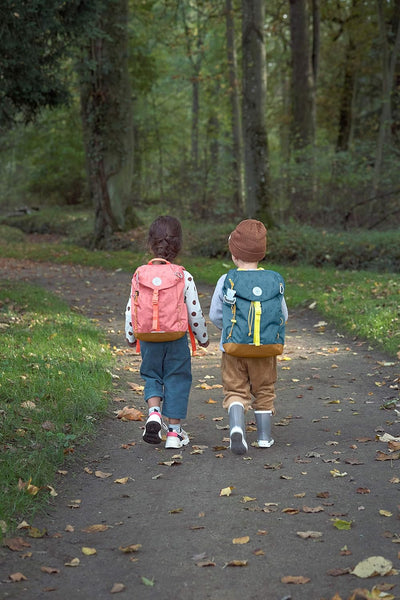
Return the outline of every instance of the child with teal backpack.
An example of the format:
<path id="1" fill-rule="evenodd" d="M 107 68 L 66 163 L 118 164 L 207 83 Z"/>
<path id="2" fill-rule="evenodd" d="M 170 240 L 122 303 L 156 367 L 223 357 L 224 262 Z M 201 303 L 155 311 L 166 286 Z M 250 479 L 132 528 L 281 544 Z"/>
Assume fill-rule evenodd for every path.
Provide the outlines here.
<path id="1" fill-rule="evenodd" d="M 284 295 L 284 280 L 279 273 L 258 268 L 258 262 L 264 258 L 266 251 L 266 229 L 262 222 L 249 218 L 239 223 L 227 241 L 236 268 L 219 278 L 212 298 L 209 315 L 211 320 L 221 331 L 222 369 L 222 379 L 224 391 L 223 407 L 228 410 L 230 425 L 230 446 L 233 453 L 241 455 L 246 453 L 248 449 L 245 430 L 245 414 L 250 408 L 254 409 L 256 421 L 259 447 L 270 447 L 274 442 L 271 433 L 271 418 L 274 413 L 275 387 L 277 376 L 277 356 L 283 352 L 285 329 L 288 313 Z"/>

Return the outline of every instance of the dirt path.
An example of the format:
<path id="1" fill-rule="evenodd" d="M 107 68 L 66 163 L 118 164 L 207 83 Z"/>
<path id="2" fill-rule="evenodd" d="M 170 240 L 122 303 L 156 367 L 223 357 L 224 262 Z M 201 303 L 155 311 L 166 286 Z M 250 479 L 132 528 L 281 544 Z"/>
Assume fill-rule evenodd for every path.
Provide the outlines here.
<path id="1" fill-rule="evenodd" d="M 205 600 L 309 600 L 349 598 L 356 588 L 372 589 L 376 585 L 395 586 L 391 593 L 400 598 L 399 578 L 392 574 L 362 580 L 350 572 L 359 562 L 371 556 L 382 556 L 400 568 L 399 482 L 398 452 L 389 456 L 388 444 L 377 440 L 377 434 L 400 435 L 400 427 L 394 410 L 383 410 L 379 407 L 398 396 L 395 380 L 399 377 L 399 366 L 364 343 L 344 337 L 329 326 L 317 326 L 321 318 L 309 311 L 290 314 L 285 355 L 279 366 L 277 414 L 274 424 L 275 444 L 269 449 L 250 448 L 246 457 L 233 456 L 227 448 L 228 418 L 222 408 L 220 384 L 218 334 L 211 326 L 212 342 L 207 352 L 193 359 L 193 390 L 186 426 L 192 442 L 177 454 L 142 442 L 142 423 L 118 421 L 114 412 L 126 404 L 144 410 L 143 396 L 133 389 L 139 382 L 139 358 L 124 346 L 123 313 L 129 289 L 129 276 L 123 272 L 0 259 L 0 280 L 7 278 L 34 282 L 59 294 L 105 329 L 116 355 L 114 394 L 108 415 L 98 426 L 98 434 L 92 444 L 79 450 L 75 463 L 66 465 L 67 475 L 57 475 L 55 486 L 58 494 L 46 511 L 31 524 L 48 532 L 46 536 L 37 540 L 20 533 L 29 546 L 18 551 L 0 547 L 0 599 L 102 600 L 111 597 L 114 584 L 121 584 L 120 599 Z M 199 286 L 204 310 L 208 315 L 211 288 Z M 352 523 L 349 531 L 335 528 L 336 519 Z M 14 584 L 8 576 L 19 571 L 27 578 Z M 96 548 L 96 554 L 87 556 L 81 551 L 83 547 Z M 231 496 L 220 496 L 221 489 L 231 486 Z M 299 577 L 293 585 L 282 581 L 287 576 Z M 123 552 L 121 548 L 139 545 L 134 552 Z M 255 441 L 255 431 L 248 431 L 248 443 Z M 95 475 L 100 472 L 112 475 L 104 478 Z M 251 430 L 252 414 L 246 418 Z"/>

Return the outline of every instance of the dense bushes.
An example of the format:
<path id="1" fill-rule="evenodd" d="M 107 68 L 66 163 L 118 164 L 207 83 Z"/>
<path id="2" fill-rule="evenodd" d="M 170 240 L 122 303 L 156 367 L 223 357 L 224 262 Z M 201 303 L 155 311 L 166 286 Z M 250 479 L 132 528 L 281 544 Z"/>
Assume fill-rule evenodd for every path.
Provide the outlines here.
<path id="1" fill-rule="evenodd" d="M 331 265 L 343 269 L 388 271 L 395 272 L 400 272 L 400 231 L 373 232 L 369 231 L 331 232 L 306 226 L 292 225 L 273 229 L 268 232 L 268 250 L 266 261 L 281 264 L 305 264 L 319 267 Z M 221 258 L 229 256 L 228 252 L 227 239 L 235 224 L 233 224 L 222 228 L 204 227 L 196 234 L 191 233 L 190 253 L 211 258 Z"/>

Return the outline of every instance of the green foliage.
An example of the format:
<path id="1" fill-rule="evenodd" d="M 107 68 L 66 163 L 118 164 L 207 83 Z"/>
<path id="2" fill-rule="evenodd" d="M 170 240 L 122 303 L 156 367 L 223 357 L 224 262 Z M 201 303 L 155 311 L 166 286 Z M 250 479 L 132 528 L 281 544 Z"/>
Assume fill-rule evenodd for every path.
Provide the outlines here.
<path id="1" fill-rule="evenodd" d="M 68 82 L 62 69 L 60 69 L 61 60 L 70 48 L 70 44 L 90 28 L 94 12 L 100 0 L 83 3 L 78 0 L 72 0 L 68 2 L 48 2 L 48 0 L 4 0 L 0 6 L 0 19 L 2 30 L 0 41 L 0 76 L 2 83 L 0 95 L 0 129 L 8 126 L 20 115 L 24 121 L 29 121 L 45 106 L 54 107 L 65 103 L 69 97 Z"/>
<path id="2" fill-rule="evenodd" d="M 1 492 L 0 497 L 0 512 L 8 523 L 26 511 L 31 513 L 47 500 L 49 492 L 46 486 L 51 485 L 55 471 L 77 444 L 86 440 L 94 432 L 93 425 L 97 415 L 104 413 L 107 406 L 107 397 L 105 391 L 111 388 L 109 369 L 112 361 L 111 356 L 98 329 L 86 319 L 70 311 L 65 304 L 43 289 L 20 284 L 3 282 L 0 291 L 0 321 L 2 341 L 0 352 L 0 411 L 2 422 L 0 437 L 1 448 L 0 469 Z M 42 488 L 36 497 L 18 488 L 18 480 Z"/>
<path id="3" fill-rule="evenodd" d="M 6 225 L 0 225 L 0 238 L 4 244 L 13 243 L 23 243 L 25 239 L 25 234 L 20 229 Z"/>
<path id="4" fill-rule="evenodd" d="M 3 137 L 4 144 L 1 151 L 0 182 L 0 191 L 4 204 L 12 205 L 59 204 L 75 204 L 84 201 L 86 189 L 86 178 L 84 148 L 82 138 L 80 117 L 78 103 L 74 102 L 70 106 L 43 112 L 36 120 L 35 125 L 21 126 L 15 128 Z"/>
<path id="5" fill-rule="evenodd" d="M 93 228 L 93 215 L 90 209 L 70 207 L 45 206 L 32 211 L 28 214 L 20 214 L 11 212 L 11 216 L 7 216 L 0 218 L 0 224 L 16 228 L 16 231 L 20 230 L 25 233 L 52 234 L 68 237 L 72 241 L 79 241 L 90 233 Z"/>
<path id="6" fill-rule="evenodd" d="M 285 264 L 306 264 L 316 266 L 334 266 L 341 269 L 386 271 L 400 272 L 400 232 L 396 230 L 384 232 L 356 231 L 348 232 L 333 232 L 305 226 L 292 225 L 269 231 L 269 238 L 267 259 Z"/>

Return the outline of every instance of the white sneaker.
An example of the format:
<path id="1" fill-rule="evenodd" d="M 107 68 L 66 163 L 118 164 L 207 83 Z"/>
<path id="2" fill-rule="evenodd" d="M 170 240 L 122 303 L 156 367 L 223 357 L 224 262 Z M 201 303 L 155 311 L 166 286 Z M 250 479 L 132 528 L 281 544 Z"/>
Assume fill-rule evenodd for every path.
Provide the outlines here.
<path id="1" fill-rule="evenodd" d="M 165 447 L 167 449 L 169 448 L 178 449 L 185 445 L 189 444 L 189 438 L 187 433 L 182 429 L 179 433 L 175 431 L 168 431 L 167 436 Z"/>
<path id="2" fill-rule="evenodd" d="M 154 410 L 149 416 L 146 422 L 145 427 L 143 434 L 143 440 L 148 443 L 153 444 L 159 444 L 162 440 L 162 436 L 161 432 L 162 424 L 161 414 Z"/>

